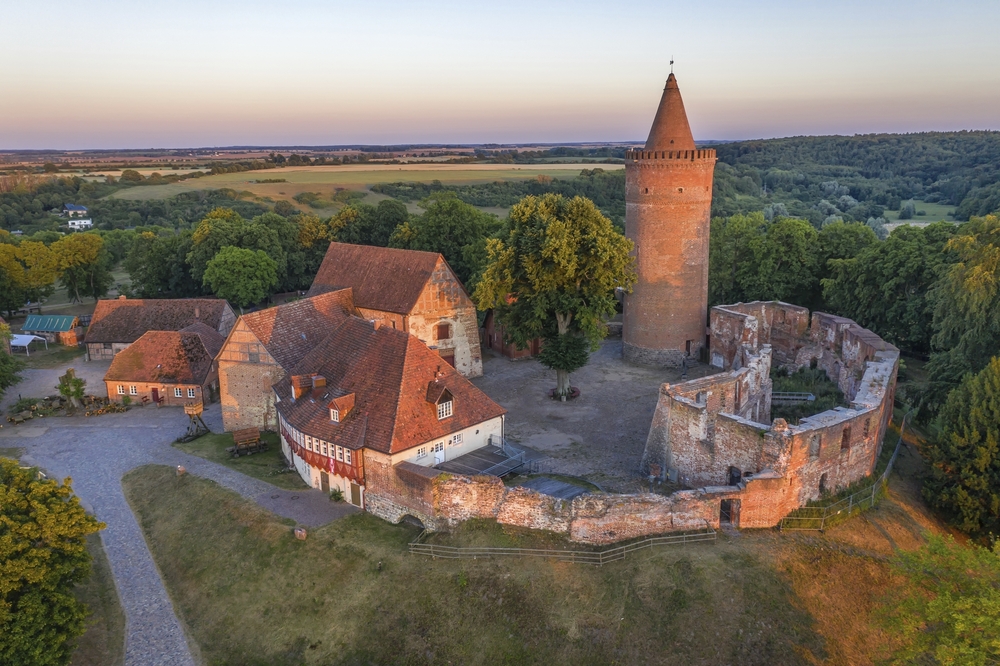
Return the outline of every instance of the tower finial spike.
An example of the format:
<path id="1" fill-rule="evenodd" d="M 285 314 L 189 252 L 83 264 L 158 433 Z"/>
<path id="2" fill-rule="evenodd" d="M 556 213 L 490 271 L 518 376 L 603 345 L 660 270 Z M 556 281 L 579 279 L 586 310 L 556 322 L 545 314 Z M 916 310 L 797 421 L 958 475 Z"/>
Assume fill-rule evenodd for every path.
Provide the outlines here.
<path id="1" fill-rule="evenodd" d="M 671 55 L 670 64 L 670 73 L 673 74 L 674 57 L 672 56 Z"/>

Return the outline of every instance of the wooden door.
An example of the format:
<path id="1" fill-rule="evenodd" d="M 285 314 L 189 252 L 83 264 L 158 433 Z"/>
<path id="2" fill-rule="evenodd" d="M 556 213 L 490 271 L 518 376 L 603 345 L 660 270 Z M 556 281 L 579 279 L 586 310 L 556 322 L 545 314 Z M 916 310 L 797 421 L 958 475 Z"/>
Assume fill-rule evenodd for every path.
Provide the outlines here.
<path id="1" fill-rule="evenodd" d="M 330 491 L 329 474 L 325 471 L 321 471 L 320 473 L 321 487 L 322 491 L 328 494 Z"/>
<path id="2" fill-rule="evenodd" d="M 151 389 L 152 399 L 153 403 L 158 404 L 159 400 L 159 397 L 158 388 L 153 388 Z"/>
<path id="3" fill-rule="evenodd" d="M 441 358 L 447 362 L 447 363 L 453 367 L 455 367 L 455 356 L 454 352 L 449 351 L 449 352 L 441 352 Z"/>
<path id="4" fill-rule="evenodd" d="M 351 485 L 351 504 L 357 506 L 361 506 L 361 489 L 359 485 L 352 482 Z"/>

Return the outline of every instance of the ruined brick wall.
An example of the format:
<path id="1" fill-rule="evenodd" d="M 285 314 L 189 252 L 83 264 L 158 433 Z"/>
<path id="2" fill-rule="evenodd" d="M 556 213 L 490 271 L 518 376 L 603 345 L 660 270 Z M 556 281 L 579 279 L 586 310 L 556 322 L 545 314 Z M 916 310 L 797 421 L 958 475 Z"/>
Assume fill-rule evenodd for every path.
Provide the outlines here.
<path id="1" fill-rule="evenodd" d="M 688 352 L 695 358 L 704 345 L 707 313 L 709 231 L 713 176 L 716 157 L 715 150 L 657 151 L 628 151 L 626 158 L 626 236 L 633 241 L 638 280 L 631 294 L 625 294 L 623 322 L 623 353 L 626 360 L 644 365 L 678 367 Z"/>
<path id="2" fill-rule="evenodd" d="M 400 330 L 406 330 L 406 318 L 400 314 L 358 307 L 357 310 L 359 316 L 365 319 Z"/>
<path id="3" fill-rule="evenodd" d="M 420 296 L 417 303 L 407 317 L 406 325 L 408 331 L 443 356 L 454 356 L 454 367 L 466 377 L 477 377 L 482 375 L 482 355 L 475 307 L 462 285 L 444 260 L 440 258 L 432 275 Z M 443 323 L 449 326 L 450 337 L 439 340 L 437 327 Z"/>
<path id="4" fill-rule="evenodd" d="M 500 478 L 493 476 L 471 476 L 443 474 L 433 480 L 433 499 L 434 515 L 450 522 L 464 521 L 473 518 L 491 518 L 497 516 L 497 511 L 506 491 L 504 484 Z"/>

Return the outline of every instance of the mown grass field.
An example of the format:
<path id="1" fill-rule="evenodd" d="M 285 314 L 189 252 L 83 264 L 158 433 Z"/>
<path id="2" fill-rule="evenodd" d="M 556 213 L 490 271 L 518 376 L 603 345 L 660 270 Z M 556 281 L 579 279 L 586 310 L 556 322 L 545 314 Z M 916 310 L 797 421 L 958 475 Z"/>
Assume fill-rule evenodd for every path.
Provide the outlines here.
<path id="1" fill-rule="evenodd" d="M 262 440 L 270 446 L 267 451 L 235 457 L 225 449 L 233 446 L 233 439 L 230 433 L 213 434 L 206 435 L 187 443 L 174 443 L 173 446 L 183 451 L 224 465 L 249 476 L 260 479 L 279 487 L 292 490 L 306 489 L 308 487 L 298 474 L 294 472 L 280 473 L 285 467 L 280 451 L 278 436 L 274 433 L 262 433 Z"/>
<path id="2" fill-rule="evenodd" d="M 330 196 L 338 188 L 364 190 L 375 183 L 404 182 L 418 182 L 429 183 L 437 179 L 445 184 L 461 185 L 506 180 L 530 179 L 542 175 L 566 179 L 577 177 L 581 169 L 598 167 L 610 170 L 621 169 L 624 165 L 608 164 L 544 164 L 506 165 L 484 164 L 444 164 L 436 165 L 418 164 L 402 165 L 368 164 L 292 167 L 209 176 L 170 184 L 134 187 L 116 192 L 110 196 L 137 200 L 166 198 L 185 192 L 200 190 L 230 188 L 239 192 L 248 191 L 259 197 L 292 201 L 295 195 L 304 192 L 316 192 L 325 197 Z M 283 183 L 258 183 L 254 181 L 279 178 L 288 181 Z"/>
<path id="3" fill-rule="evenodd" d="M 746 531 L 734 536 L 720 535 L 719 543 L 650 551 L 601 567 L 528 559 L 432 560 L 405 552 L 417 528 L 390 525 L 364 513 L 310 531 L 307 541 L 295 541 L 288 523 L 210 481 L 154 465 L 136 469 L 122 482 L 176 607 L 208 664 L 632 664 L 871 664 L 889 655 L 896 639 L 882 628 L 876 615 L 894 581 L 886 560 L 896 548 L 917 548 L 927 530 L 939 529 L 920 503 L 912 481 L 920 458 L 903 456 L 888 498 L 875 510 L 823 534 Z M 576 548 L 555 535 L 510 530 L 485 521 L 474 521 L 452 534 L 435 538 L 456 545 L 539 545 Z"/>
<path id="4" fill-rule="evenodd" d="M 910 220 L 899 220 L 899 211 L 894 211 L 886 210 L 883 216 L 890 222 L 930 223 L 943 220 L 948 221 L 953 221 L 953 218 L 949 217 L 949 213 L 954 213 L 956 206 L 933 203 L 927 203 L 920 201 L 914 201 L 916 212 L 924 211 L 927 215 L 916 215 Z"/>

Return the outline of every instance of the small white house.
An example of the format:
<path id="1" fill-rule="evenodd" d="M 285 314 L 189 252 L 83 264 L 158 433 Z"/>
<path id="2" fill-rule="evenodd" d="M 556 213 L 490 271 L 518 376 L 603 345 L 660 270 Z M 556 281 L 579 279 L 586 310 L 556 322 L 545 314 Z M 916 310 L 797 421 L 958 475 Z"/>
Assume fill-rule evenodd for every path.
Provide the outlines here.
<path id="1" fill-rule="evenodd" d="M 91 219 L 82 219 L 70 218 L 67 223 L 70 229 L 77 230 L 88 229 L 93 227 L 93 223 Z"/>

